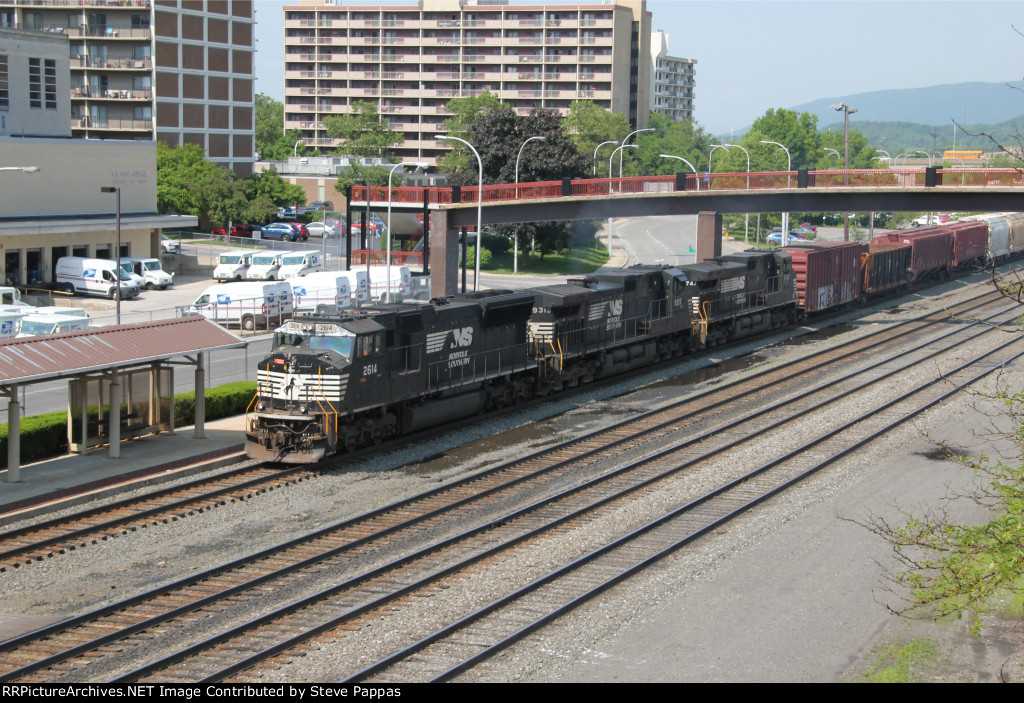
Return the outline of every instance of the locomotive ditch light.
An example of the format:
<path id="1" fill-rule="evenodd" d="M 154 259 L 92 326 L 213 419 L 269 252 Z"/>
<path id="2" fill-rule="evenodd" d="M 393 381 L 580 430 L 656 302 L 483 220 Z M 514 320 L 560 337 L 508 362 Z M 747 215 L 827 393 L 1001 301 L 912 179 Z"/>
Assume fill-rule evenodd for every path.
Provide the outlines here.
<path id="1" fill-rule="evenodd" d="M 308 406 L 304 403 L 303 403 L 299 405 L 299 412 L 304 415 L 308 413 Z"/>
<path id="2" fill-rule="evenodd" d="M 259 412 L 263 412 L 266 410 L 266 406 L 264 402 L 261 401 L 257 404 L 256 409 Z"/>

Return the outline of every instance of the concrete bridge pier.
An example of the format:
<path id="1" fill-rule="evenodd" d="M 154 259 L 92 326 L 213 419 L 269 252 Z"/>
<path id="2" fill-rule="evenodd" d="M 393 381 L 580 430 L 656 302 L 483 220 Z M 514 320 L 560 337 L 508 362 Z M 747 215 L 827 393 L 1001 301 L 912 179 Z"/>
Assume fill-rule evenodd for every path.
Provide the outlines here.
<path id="1" fill-rule="evenodd" d="M 696 256 L 695 261 L 698 263 L 718 258 L 722 253 L 722 213 L 711 211 L 700 211 L 697 216 L 697 227 Z"/>

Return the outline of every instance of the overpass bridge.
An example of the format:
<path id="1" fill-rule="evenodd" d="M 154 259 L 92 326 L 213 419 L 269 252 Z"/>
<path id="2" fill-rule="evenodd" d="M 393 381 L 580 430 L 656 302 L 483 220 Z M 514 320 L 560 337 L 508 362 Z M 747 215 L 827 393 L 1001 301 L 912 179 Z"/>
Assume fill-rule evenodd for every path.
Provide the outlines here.
<path id="1" fill-rule="evenodd" d="M 698 215 L 698 261 L 714 257 L 721 251 L 721 213 L 791 212 L 946 211 L 996 212 L 1024 210 L 1024 169 L 936 168 L 918 169 L 886 169 L 694 174 L 613 179 L 588 179 L 441 188 L 390 188 L 391 211 L 421 213 L 430 233 L 424 247 L 424 266 L 428 269 L 431 252 L 446 265 L 433 267 L 432 291 L 435 296 L 455 293 L 460 231 L 487 224 L 648 216 Z M 347 222 L 371 211 L 384 212 L 390 203 L 388 187 L 352 186 L 347 199 Z"/>

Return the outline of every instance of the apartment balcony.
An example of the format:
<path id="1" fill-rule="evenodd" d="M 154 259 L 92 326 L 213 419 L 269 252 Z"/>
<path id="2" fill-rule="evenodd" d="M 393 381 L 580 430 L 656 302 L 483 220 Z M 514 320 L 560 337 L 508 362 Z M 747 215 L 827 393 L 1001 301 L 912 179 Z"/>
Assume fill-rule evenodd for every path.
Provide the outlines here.
<path id="1" fill-rule="evenodd" d="M 90 116 L 82 116 L 84 117 L 74 118 L 72 126 L 73 130 L 102 131 L 117 131 L 148 132 L 152 132 L 152 120 L 116 119 L 111 118 L 105 119 L 95 119 Z"/>
<path id="2" fill-rule="evenodd" d="M 517 60 L 521 63 L 541 63 L 543 60 L 543 56 L 539 55 L 519 55 Z"/>
<path id="3" fill-rule="evenodd" d="M 123 40 L 135 41 L 152 39 L 152 31 L 149 27 L 141 28 L 106 26 L 95 26 L 85 25 L 78 27 L 70 27 L 65 29 L 64 33 L 71 39 Z"/>
<path id="4" fill-rule="evenodd" d="M 82 7 L 93 8 L 101 8 L 113 12 L 120 10 L 131 10 L 139 8 L 150 8 L 150 0 L 3 0 L 2 4 L 11 5 L 51 8 L 73 8 L 79 11 Z"/>
<path id="5" fill-rule="evenodd" d="M 152 69 L 152 59 L 110 58 L 102 59 L 97 57 L 81 56 L 71 58 L 70 63 L 71 70 L 99 69 L 110 70 L 139 70 L 148 71 Z"/>
<path id="6" fill-rule="evenodd" d="M 300 88 L 298 94 L 301 95 L 333 95 L 337 93 L 341 93 L 344 89 L 336 89 L 328 87 L 323 87 L 319 88 Z"/>
<path id="7" fill-rule="evenodd" d="M 519 37 L 517 42 L 521 45 L 540 45 L 544 43 L 544 38 L 540 36 L 534 37 Z"/>
<path id="8" fill-rule="evenodd" d="M 433 61 L 435 60 L 440 63 L 460 63 L 462 60 L 461 56 L 457 55 L 443 54 L 445 55 L 423 55 L 423 62 Z"/>
<path id="9" fill-rule="evenodd" d="M 128 101 L 126 100 L 142 101 L 149 102 L 152 98 L 152 90 L 132 89 L 108 89 L 97 91 L 92 91 L 88 85 L 72 87 L 71 92 L 71 99 L 85 99 L 101 101 L 111 100 Z"/>

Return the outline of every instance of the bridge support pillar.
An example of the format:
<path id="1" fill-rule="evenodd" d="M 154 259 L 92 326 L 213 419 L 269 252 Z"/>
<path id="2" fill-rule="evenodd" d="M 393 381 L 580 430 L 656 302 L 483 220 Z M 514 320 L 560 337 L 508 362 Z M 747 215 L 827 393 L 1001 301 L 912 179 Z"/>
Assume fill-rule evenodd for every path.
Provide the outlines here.
<path id="1" fill-rule="evenodd" d="M 433 263 L 431 270 L 431 297 L 439 297 L 453 295 L 458 292 L 459 269 L 459 240 L 458 231 L 448 227 L 448 221 L 447 212 L 443 209 L 430 212 L 429 220 L 428 243 L 432 255 Z"/>
<path id="2" fill-rule="evenodd" d="M 700 211 L 697 216 L 696 262 L 698 263 L 717 258 L 722 254 L 722 218 L 721 213 L 710 211 Z"/>

